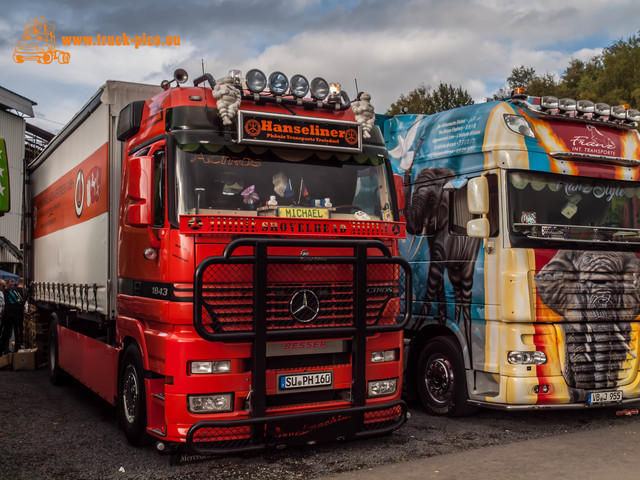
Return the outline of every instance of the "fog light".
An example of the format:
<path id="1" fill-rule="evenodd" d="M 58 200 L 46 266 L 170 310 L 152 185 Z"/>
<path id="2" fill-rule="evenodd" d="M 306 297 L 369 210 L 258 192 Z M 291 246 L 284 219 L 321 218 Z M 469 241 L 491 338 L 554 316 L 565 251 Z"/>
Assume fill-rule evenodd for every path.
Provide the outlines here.
<path id="1" fill-rule="evenodd" d="M 629 121 L 636 122 L 640 122 L 640 111 L 636 109 L 629 109 L 627 112 L 627 118 Z"/>
<path id="2" fill-rule="evenodd" d="M 287 77 L 281 72 L 277 71 L 272 73 L 269 77 L 269 88 L 272 94 L 279 96 L 285 95 L 289 87 L 289 82 Z"/>
<path id="3" fill-rule="evenodd" d="M 307 79 L 302 75 L 296 74 L 291 79 L 291 92 L 295 97 L 299 98 L 303 98 L 309 91 L 309 83 Z"/>
<path id="4" fill-rule="evenodd" d="M 547 358 L 544 352 L 540 351 L 510 351 L 508 354 L 508 361 L 510 364 L 523 365 L 542 365 L 547 363 Z"/>
<path id="5" fill-rule="evenodd" d="M 587 100 L 579 100 L 577 103 L 577 111 L 582 114 L 587 113 L 594 113 L 594 110 L 595 106 L 594 102 Z"/>
<path id="6" fill-rule="evenodd" d="M 397 378 L 393 379 L 381 380 L 372 381 L 368 382 L 368 397 L 370 398 L 391 395 L 395 394 L 397 390 L 398 379 Z"/>
<path id="7" fill-rule="evenodd" d="M 222 373 L 226 373 L 230 372 L 230 361 L 191 361 L 190 364 L 190 374 L 203 374 Z"/>
<path id="8" fill-rule="evenodd" d="M 188 395 L 188 401 L 189 411 L 192 413 L 205 413 L 226 412 L 232 410 L 232 394 L 213 394 L 211 395 Z"/>
<path id="9" fill-rule="evenodd" d="M 371 353 L 371 363 L 379 363 L 395 361 L 396 359 L 396 350 L 388 350 L 386 351 L 375 351 Z"/>

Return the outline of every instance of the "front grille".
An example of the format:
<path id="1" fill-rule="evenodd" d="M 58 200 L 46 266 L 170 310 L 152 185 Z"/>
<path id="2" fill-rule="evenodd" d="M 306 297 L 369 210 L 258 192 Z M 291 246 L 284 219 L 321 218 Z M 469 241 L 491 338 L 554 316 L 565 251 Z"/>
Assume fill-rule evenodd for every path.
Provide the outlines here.
<path id="1" fill-rule="evenodd" d="M 597 323 L 565 323 L 558 325 L 565 340 L 566 358 L 563 374 L 567 383 L 571 387 L 583 389 L 592 389 L 611 388 L 626 384 L 634 377 L 638 344 L 638 336 L 629 322 L 599 322 Z"/>
<path id="2" fill-rule="evenodd" d="M 267 330 L 308 329 L 327 327 L 355 327 L 353 265 L 339 264 L 308 264 L 302 265 L 277 263 L 269 265 L 267 269 L 266 302 L 266 314 Z M 251 264 L 237 264 L 213 263 L 204 271 L 201 292 L 201 315 L 204 328 L 213 334 L 233 332 L 250 332 L 254 330 L 255 306 L 253 281 L 255 265 Z M 365 314 L 367 326 L 400 322 L 401 313 L 401 290 L 400 279 L 404 272 L 399 265 L 387 264 L 372 264 L 367 266 L 367 281 Z"/>

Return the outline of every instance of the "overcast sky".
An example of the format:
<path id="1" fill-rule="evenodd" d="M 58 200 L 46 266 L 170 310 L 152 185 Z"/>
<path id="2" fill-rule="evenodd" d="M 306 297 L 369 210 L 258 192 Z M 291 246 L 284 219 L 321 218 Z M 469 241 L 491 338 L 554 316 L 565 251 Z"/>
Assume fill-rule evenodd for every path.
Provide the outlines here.
<path id="1" fill-rule="evenodd" d="M 36 102 L 34 124 L 54 132 L 60 129 L 107 79 L 158 84 L 180 66 L 188 70 L 191 80 L 202 72 L 202 66 L 216 78 L 223 77 L 230 68 L 259 68 L 268 74 L 277 69 L 288 75 L 322 76 L 330 82 L 340 82 L 352 97 L 355 93 L 355 78 L 359 89 L 370 92 L 377 112 L 384 112 L 390 104 L 422 83 L 436 87 L 440 81 L 464 88 L 479 102 L 503 86 L 512 68 L 522 65 L 535 68 L 538 73 L 553 72 L 561 74 L 571 58 L 587 60 L 615 41 L 635 35 L 640 27 L 640 2 L 636 0 L 342 0 L 175 0 L 170 2 L 146 0 L 113 0 L 98 2 L 83 0 L 27 0 L 4 2 L 0 26 L 0 85 Z M 43 65 L 30 60 L 18 65 L 12 58 L 26 21 L 42 16 L 56 25 L 57 48 L 70 53 L 70 63 Z M 62 46 L 62 36 L 104 35 L 116 36 L 124 33 L 132 38 L 137 35 L 180 36 L 180 46 L 135 47 Z"/>

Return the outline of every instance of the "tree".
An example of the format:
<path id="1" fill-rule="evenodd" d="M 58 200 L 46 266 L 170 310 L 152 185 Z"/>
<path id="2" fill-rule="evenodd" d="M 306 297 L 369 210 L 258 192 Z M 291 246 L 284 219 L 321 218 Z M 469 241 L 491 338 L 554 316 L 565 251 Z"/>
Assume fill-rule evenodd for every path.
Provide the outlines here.
<path id="1" fill-rule="evenodd" d="M 389 115 L 393 115 L 401 113 L 411 113 L 432 114 L 462 106 L 470 105 L 474 103 L 472 98 L 467 91 L 461 88 L 440 82 L 436 90 L 430 87 L 422 84 L 407 94 L 401 94 L 398 100 L 392 104 L 386 113 Z"/>

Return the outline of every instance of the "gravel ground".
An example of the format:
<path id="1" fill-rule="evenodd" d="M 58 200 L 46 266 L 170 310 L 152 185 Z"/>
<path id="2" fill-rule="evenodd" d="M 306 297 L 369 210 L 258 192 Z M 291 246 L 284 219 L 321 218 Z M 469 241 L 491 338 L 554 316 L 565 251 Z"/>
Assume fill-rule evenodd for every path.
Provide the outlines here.
<path id="1" fill-rule="evenodd" d="M 615 408 L 573 411 L 504 412 L 482 409 L 474 418 L 452 419 L 433 417 L 425 413 L 418 404 L 410 404 L 411 419 L 402 428 L 388 436 L 361 441 L 321 445 L 212 459 L 208 461 L 170 466 L 168 458 L 158 455 L 152 446 L 140 449 L 129 446 L 117 426 L 115 409 L 77 382 L 58 388 L 50 384 L 45 369 L 33 371 L 0 371 L 0 479 L 164 479 L 168 478 L 269 480 L 312 479 L 316 477 L 464 450 L 626 423 L 640 427 L 640 416 L 617 417 Z"/>

